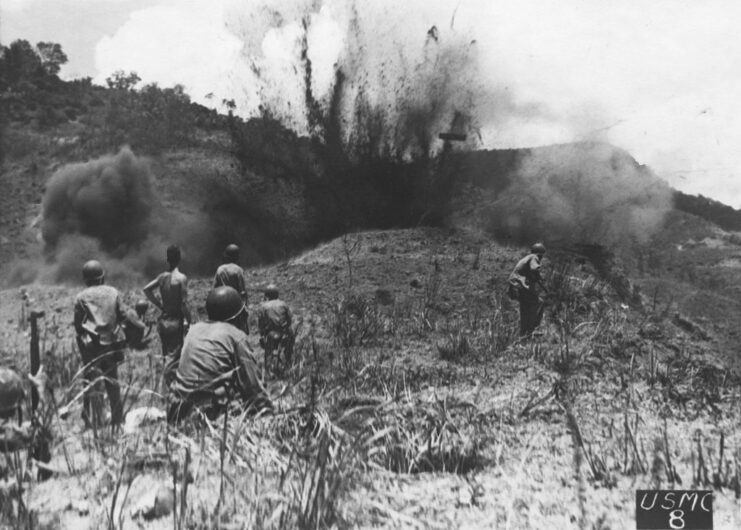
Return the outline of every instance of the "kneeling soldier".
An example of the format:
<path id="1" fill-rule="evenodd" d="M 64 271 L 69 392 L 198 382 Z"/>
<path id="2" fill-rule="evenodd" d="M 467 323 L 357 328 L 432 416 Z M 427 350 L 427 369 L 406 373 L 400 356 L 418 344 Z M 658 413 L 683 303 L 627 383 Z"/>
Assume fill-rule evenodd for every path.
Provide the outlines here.
<path id="1" fill-rule="evenodd" d="M 206 306 L 208 321 L 194 324 L 186 336 L 175 377 L 170 388 L 173 401 L 168 412 L 168 421 L 177 422 L 186 416 L 196 407 L 212 418 L 225 411 L 229 401 L 233 398 L 238 398 L 247 406 L 256 409 L 272 409 L 272 404 L 258 374 L 258 367 L 248 343 L 248 337 L 242 330 L 243 320 L 246 316 L 244 304 L 238 292 L 230 287 L 222 286 L 212 290 L 207 297 Z"/>

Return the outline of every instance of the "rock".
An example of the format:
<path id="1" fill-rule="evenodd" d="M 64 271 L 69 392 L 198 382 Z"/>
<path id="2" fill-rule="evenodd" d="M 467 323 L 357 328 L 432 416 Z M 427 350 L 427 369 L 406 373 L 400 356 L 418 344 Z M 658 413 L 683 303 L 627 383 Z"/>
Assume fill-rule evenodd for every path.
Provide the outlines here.
<path id="1" fill-rule="evenodd" d="M 129 434 L 135 433 L 144 426 L 162 421 L 166 418 L 166 412 L 155 407 L 141 407 L 132 410 L 126 415 L 123 429 L 124 433 Z"/>
<path id="2" fill-rule="evenodd" d="M 131 514 L 133 518 L 141 517 L 147 520 L 151 520 L 166 516 L 172 513 L 174 508 L 174 494 L 171 486 L 161 485 L 155 490 L 153 489 L 141 499 L 131 511 Z"/>
<path id="3" fill-rule="evenodd" d="M 415 278 L 411 280 L 409 285 L 413 288 L 417 289 L 421 287 L 421 282 L 416 278 Z"/>
<path id="4" fill-rule="evenodd" d="M 156 495 L 153 509 L 150 514 L 144 514 L 145 519 L 148 518 L 157 518 L 172 514 L 174 507 L 174 492 L 170 487 L 164 486 L 160 486 Z"/>

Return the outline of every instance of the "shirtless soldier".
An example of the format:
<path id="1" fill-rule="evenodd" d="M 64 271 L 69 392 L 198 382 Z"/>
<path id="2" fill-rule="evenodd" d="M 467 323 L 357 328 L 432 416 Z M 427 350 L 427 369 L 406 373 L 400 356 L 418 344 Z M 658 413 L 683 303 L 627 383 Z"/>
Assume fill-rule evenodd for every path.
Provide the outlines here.
<path id="1" fill-rule="evenodd" d="M 158 331 L 161 341 L 163 358 L 165 362 L 164 379 L 168 386 L 176 369 L 183 343 L 185 328 L 184 321 L 190 326 L 192 318 L 188 303 L 187 278 L 178 268 L 181 258 L 181 252 L 178 246 L 172 245 L 167 248 L 166 254 L 169 270 L 162 273 L 145 286 L 143 290 L 146 296 L 161 312 L 158 324 Z M 155 293 L 155 289 L 159 289 L 159 298 Z"/>

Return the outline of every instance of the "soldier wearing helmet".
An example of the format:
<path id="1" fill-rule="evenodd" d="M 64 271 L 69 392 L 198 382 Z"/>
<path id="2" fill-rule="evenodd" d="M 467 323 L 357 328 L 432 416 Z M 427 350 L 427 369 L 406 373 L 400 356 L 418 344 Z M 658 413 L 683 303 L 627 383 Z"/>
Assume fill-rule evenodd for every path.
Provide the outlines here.
<path id="1" fill-rule="evenodd" d="M 164 376 L 165 382 L 169 383 L 174 373 L 183 343 L 185 332 L 185 324 L 191 325 L 192 317 L 188 302 L 188 278 L 178 269 L 181 259 L 181 252 L 179 247 L 171 244 L 166 251 L 166 257 L 168 265 L 168 270 L 160 274 L 143 288 L 144 294 L 161 312 L 158 322 L 158 331 L 161 342 L 163 359 L 165 363 Z M 159 297 L 155 294 L 155 290 L 159 292 Z"/>
<path id="2" fill-rule="evenodd" d="M 185 339 L 179 364 L 170 388 L 174 399 L 168 414 L 168 421 L 177 422 L 196 407 L 212 416 L 223 411 L 229 400 L 234 397 L 240 398 L 246 406 L 256 409 L 272 408 L 272 404 L 258 375 L 258 366 L 248 342 L 248 337 L 242 330 L 243 320 L 247 317 L 244 304 L 238 292 L 231 287 L 222 286 L 214 289 L 209 293 L 206 302 L 208 321 L 195 323 L 189 331 Z"/>
<path id="3" fill-rule="evenodd" d="M 544 308 L 544 301 L 539 295 L 537 287 L 541 287 L 545 290 L 541 275 L 541 264 L 545 251 L 545 246 L 541 243 L 535 243 L 531 248 L 531 252 L 517 263 L 508 280 L 508 293 L 511 299 L 519 301 L 520 325 L 520 337 L 530 337 L 541 321 Z"/>
<path id="4" fill-rule="evenodd" d="M 90 383 L 103 377 L 111 408 L 111 425 L 118 426 L 122 419 L 122 405 L 117 370 L 118 364 L 123 361 L 123 351 L 125 347 L 125 337 L 123 326 L 126 320 L 126 313 L 118 290 L 104 284 L 105 276 L 102 265 L 97 260 L 90 260 L 84 264 L 82 271 L 84 281 L 87 287 L 77 295 L 74 305 L 74 324 L 77 342 L 85 367 L 84 374 L 86 380 Z M 101 420 L 98 393 L 94 388 L 98 384 L 91 384 L 83 399 L 83 419 L 86 425 L 99 424 Z"/>
<path id="5" fill-rule="evenodd" d="M 279 299 L 279 292 L 277 286 L 271 282 L 264 291 L 264 300 L 260 305 L 257 316 L 260 339 L 260 343 L 265 353 L 265 365 L 273 364 L 275 372 L 280 372 L 281 358 L 282 353 L 285 368 L 290 365 L 295 338 L 292 328 L 292 317 L 290 309 L 284 301 Z"/>
<path id="6" fill-rule="evenodd" d="M 222 286 L 228 286 L 234 288 L 240 295 L 245 305 L 247 304 L 247 296 L 244 275 L 244 270 L 238 264 L 240 251 L 238 246 L 234 244 L 229 244 L 224 251 L 224 263 L 218 267 L 214 277 L 213 286 L 215 288 Z M 244 329 L 245 333 L 249 334 L 249 328 L 247 324 L 247 318 L 244 318 Z"/>

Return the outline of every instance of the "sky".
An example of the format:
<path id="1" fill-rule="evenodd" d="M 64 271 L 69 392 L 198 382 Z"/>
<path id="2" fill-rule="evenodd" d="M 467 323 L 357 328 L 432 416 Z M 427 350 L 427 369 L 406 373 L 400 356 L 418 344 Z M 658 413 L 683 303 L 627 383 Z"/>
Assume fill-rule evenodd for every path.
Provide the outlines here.
<path id="1" fill-rule="evenodd" d="M 441 39 L 475 41 L 479 80 L 507 97 L 513 108 L 537 109 L 532 112 L 484 113 L 481 130 L 483 148 L 525 147 L 598 138 L 623 148 L 673 186 L 688 193 L 701 194 L 741 208 L 741 79 L 741 3 L 734 0 L 517 0 L 376 0 L 358 3 L 362 32 L 377 43 L 369 52 L 395 54 L 395 49 L 414 48 L 433 24 L 440 29 Z M 222 100 L 234 98 L 242 115 L 254 114 L 261 98 L 272 97 L 269 90 L 280 90 L 283 101 L 302 101 L 296 70 L 297 45 L 302 33 L 302 17 L 309 13 L 309 46 L 319 95 L 331 85 L 332 65 L 342 59 L 342 50 L 355 28 L 348 26 L 350 0 L 0 0 L 0 42 L 6 45 L 15 39 L 59 42 L 71 60 L 60 72 L 63 78 L 90 76 L 101 85 L 114 70 L 136 71 L 144 81 L 166 86 L 181 83 L 194 100 L 223 110 Z M 266 85 L 258 80 L 255 73 L 274 82 Z"/>

